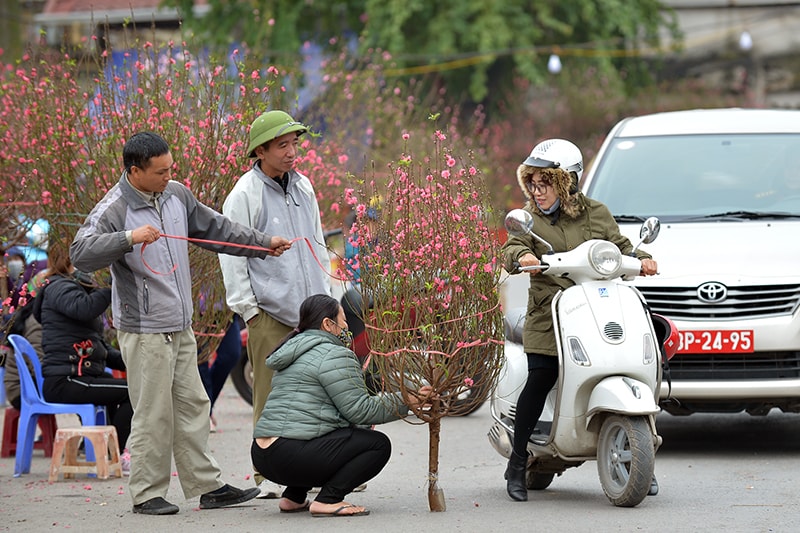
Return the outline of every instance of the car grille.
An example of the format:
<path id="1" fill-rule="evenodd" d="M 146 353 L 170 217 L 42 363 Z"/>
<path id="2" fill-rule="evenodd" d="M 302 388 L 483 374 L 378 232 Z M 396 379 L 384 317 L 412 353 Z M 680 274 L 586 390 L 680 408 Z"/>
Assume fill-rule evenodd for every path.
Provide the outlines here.
<path id="1" fill-rule="evenodd" d="M 726 380 L 800 378 L 800 351 L 785 351 L 783 352 L 764 352 L 733 354 L 676 354 L 669 362 L 671 378 L 675 380 L 703 380 L 707 379 Z"/>
<path id="2" fill-rule="evenodd" d="M 676 319 L 699 320 L 725 320 L 773 317 L 793 314 L 800 304 L 800 284 L 783 285 L 727 287 L 727 298 L 719 303 L 704 303 L 698 297 L 697 287 L 637 287 L 644 296 L 652 311 Z"/>

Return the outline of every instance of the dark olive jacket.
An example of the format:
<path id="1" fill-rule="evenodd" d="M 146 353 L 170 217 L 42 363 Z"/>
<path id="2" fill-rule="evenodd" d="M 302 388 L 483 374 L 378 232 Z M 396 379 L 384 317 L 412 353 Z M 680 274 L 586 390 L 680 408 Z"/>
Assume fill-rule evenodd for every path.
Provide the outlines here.
<path id="1" fill-rule="evenodd" d="M 578 192 L 575 199 L 582 207 L 576 218 L 546 215 L 529 202 L 524 209 L 532 214 L 534 219 L 534 232 L 552 245 L 555 252 L 564 252 L 572 250 L 589 239 L 604 239 L 616 244 L 623 254 L 629 254 L 634 247 L 628 239 L 622 235 L 616 222 L 607 207 L 603 204 Z M 523 336 L 523 345 L 526 353 L 534 353 L 557 356 L 557 351 L 552 321 L 551 302 L 557 292 L 574 284 L 570 279 L 539 274 L 530 277 L 527 311 Z M 528 236 L 520 238 L 511 236 L 502 248 L 503 259 L 506 270 L 512 273 L 516 272 L 514 265 L 526 253 L 532 253 L 540 260 L 548 251 L 545 245 Z M 648 253 L 637 252 L 639 258 L 652 258 Z"/>

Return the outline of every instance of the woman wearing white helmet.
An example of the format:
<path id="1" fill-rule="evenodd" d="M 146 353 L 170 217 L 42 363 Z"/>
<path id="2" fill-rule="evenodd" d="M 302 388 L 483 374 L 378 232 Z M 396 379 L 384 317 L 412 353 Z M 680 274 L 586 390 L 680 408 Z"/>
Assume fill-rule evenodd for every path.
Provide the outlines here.
<path id="1" fill-rule="evenodd" d="M 614 218 L 605 205 L 582 194 L 577 187 L 583 171 L 582 153 L 573 143 L 562 139 L 548 139 L 536 145 L 527 159 L 517 169 L 518 182 L 528 201 L 523 208 L 533 215 L 537 234 L 552 245 L 555 252 L 565 252 L 590 239 L 605 239 L 617 245 L 623 254 L 630 254 L 634 248 L 631 242 L 622 235 Z M 508 495 L 515 501 L 527 501 L 526 471 L 528 442 L 543 409 L 547 395 L 558 379 L 558 363 L 556 341 L 552 326 L 551 302 L 557 292 L 574 284 L 570 279 L 539 275 L 540 270 L 532 270 L 523 339 L 523 346 L 528 358 L 528 379 L 518 399 L 515 420 L 513 450 L 505 473 Z M 539 258 L 548 251 L 544 245 L 530 236 L 510 237 L 501 250 L 507 272 L 518 273 L 517 267 L 539 265 Z M 648 253 L 637 251 L 636 256 L 642 260 L 642 275 L 654 275 L 658 266 Z M 650 493 L 658 492 L 655 478 Z"/>

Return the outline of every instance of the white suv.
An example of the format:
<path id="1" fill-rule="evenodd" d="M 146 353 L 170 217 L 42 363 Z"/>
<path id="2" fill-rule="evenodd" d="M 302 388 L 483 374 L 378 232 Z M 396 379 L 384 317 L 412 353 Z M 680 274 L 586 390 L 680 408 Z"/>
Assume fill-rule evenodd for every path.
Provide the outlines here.
<path id="1" fill-rule="evenodd" d="M 583 192 L 609 206 L 627 237 L 637 243 L 641 220 L 656 215 L 662 222 L 660 237 L 646 248 L 658 262 L 660 275 L 634 280 L 654 312 L 671 317 L 681 331 L 681 347 L 670 363 L 671 385 L 665 380 L 661 393 L 662 407 L 672 414 L 746 411 L 752 414 L 765 414 L 774 406 L 786 412 L 800 412 L 800 110 L 709 109 L 661 113 L 624 119 L 610 131 L 584 180 Z"/>

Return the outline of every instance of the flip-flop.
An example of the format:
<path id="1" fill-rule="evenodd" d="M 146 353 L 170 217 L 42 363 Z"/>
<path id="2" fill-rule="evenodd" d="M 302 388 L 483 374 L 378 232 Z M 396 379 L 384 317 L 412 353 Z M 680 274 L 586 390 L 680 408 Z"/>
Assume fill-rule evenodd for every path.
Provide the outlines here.
<path id="1" fill-rule="evenodd" d="M 286 509 L 280 509 L 281 514 L 282 513 L 295 513 L 308 511 L 310 507 L 310 501 L 306 500 L 304 504 L 300 507 L 292 509 L 284 510 Z"/>
<path id="2" fill-rule="evenodd" d="M 345 505 L 338 508 L 334 511 L 330 513 L 326 513 L 314 512 L 311 513 L 312 517 L 340 517 L 361 516 L 365 516 L 370 514 L 370 510 L 366 510 L 354 513 L 340 513 L 345 509 L 358 507 L 354 505 Z"/>

